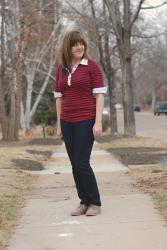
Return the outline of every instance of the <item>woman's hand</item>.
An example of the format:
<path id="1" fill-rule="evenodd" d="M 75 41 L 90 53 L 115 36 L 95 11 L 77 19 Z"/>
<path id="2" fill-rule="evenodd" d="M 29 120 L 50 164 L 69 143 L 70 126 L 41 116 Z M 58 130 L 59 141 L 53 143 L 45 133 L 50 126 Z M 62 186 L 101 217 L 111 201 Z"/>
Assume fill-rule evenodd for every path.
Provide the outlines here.
<path id="1" fill-rule="evenodd" d="M 60 125 L 57 125 L 57 129 L 56 134 L 58 139 L 61 139 L 62 138 L 62 134 L 61 127 Z"/>
<path id="2" fill-rule="evenodd" d="M 100 122 L 97 123 L 96 121 L 93 127 L 93 134 L 95 138 L 102 135 L 102 123 Z"/>

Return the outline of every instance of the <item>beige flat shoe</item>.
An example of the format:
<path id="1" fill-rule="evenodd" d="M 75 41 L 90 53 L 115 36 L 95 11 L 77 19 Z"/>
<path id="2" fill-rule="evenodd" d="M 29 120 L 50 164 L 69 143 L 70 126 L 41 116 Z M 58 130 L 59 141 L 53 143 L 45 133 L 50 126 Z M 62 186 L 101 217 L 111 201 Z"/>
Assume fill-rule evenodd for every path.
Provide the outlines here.
<path id="1" fill-rule="evenodd" d="M 88 207 L 86 205 L 82 204 L 80 204 L 76 209 L 75 211 L 71 212 L 71 216 L 79 216 L 85 214 L 86 214 L 86 213 L 88 209 Z"/>
<path id="2" fill-rule="evenodd" d="M 101 213 L 101 209 L 100 206 L 92 205 L 91 204 L 88 208 L 87 213 L 86 211 L 86 216 L 95 216 Z"/>

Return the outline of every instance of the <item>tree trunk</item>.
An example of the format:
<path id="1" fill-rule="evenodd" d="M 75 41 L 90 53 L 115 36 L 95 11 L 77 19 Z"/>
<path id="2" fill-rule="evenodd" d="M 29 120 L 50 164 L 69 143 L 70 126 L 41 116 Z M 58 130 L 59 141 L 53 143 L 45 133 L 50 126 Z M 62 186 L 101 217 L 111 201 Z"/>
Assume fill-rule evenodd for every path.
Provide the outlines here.
<path id="1" fill-rule="evenodd" d="M 23 132 L 28 132 L 30 129 L 30 124 L 36 111 L 44 93 L 49 83 L 50 78 L 53 78 L 51 74 L 52 74 L 53 68 L 56 62 L 55 52 L 55 48 L 58 37 L 58 36 L 61 32 L 61 28 L 60 15 L 59 11 L 60 5 L 59 1 L 56 1 L 54 5 L 54 22 L 53 29 L 48 39 L 41 48 L 41 41 L 37 39 L 36 47 L 34 55 L 30 57 L 30 62 L 27 62 L 26 69 L 27 86 L 26 91 L 26 98 L 24 106 L 22 107 L 21 128 L 25 131 Z M 40 90 L 34 102 L 32 106 L 32 95 L 34 87 L 34 81 L 36 72 L 38 72 L 40 65 L 44 65 L 44 60 L 46 56 L 51 59 L 50 60 L 49 65 L 47 65 L 48 72 L 42 72 L 45 74 L 45 78 Z M 43 1 L 40 1 L 39 5 L 41 11 L 43 7 Z M 41 30 L 39 30 L 39 33 L 41 33 Z M 42 16 L 42 11 L 40 13 Z"/>
<path id="2" fill-rule="evenodd" d="M 38 105 L 47 86 L 49 81 L 51 72 L 52 72 L 54 63 L 53 63 L 52 59 L 52 55 L 50 61 L 50 62 L 48 75 L 46 75 L 44 82 L 35 101 L 35 102 L 29 115 L 30 120 L 32 120 L 32 118 L 34 115 L 38 106 Z"/>
<path id="3" fill-rule="evenodd" d="M 21 103 L 21 110 L 20 123 L 21 129 L 22 129 L 25 134 L 26 132 L 26 124 L 24 112 L 24 108 L 23 101 Z"/>
<path id="4" fill-rule="evenodd" d="M 109 14 L 117 40 L 117 45 L 120 57 L 121 70 L 122 76 L 122 90 L 124 113 L 124 133 L 125 135 L 136 136 L 135 119 L 133 108 L 133 88 L 132 81 L 133 79 L 132 66 L 131 59 L 132 61 L 131 48 L 131 33 L 132 27 L 134 23 L 138 16 L 139 10 L 141 6 L 141 4 L 139 4 L 137 11 L 132 22 L 131 17 L 131 9 L 130 0 L 123 0 L 123 9 L 124 10 L 120 11 L 121 7 L 119 2 L 115 0 L 112 1 L 108 0 L 104 0 L 108 8 Z M 123 12 L 122 20 L 121 18 L 121 12 Z"/>
<path id="5" fill-rule="evenodd" d="M 9 93 L 10 101 L 9 105 L 10 105 L 8 116 L 7 116 L 5 108 L 5 102 L 2 95 L 3 91 L 1 83 L 0 85 L 0 90 L 2 90 L 0 94 L 1 113 L 2 130 L 3 134 L 3 139 L 6 140 L 17 140 L 19 139 L 19 135 L 21 108 L 21 104 L 23 92 L 23 84 L 24 68 L 27 49 L 29 36 L 31 27 L 29 17 L 22 16 L 20 20 L 21 25 L 20 28 L 20 35 L 18 43 L 18 49 L 14 58 L 11 63 L 11 75 L 12 75 L 11 79 L 9 83 Z"/>
<path id="6" fill-rule="evenodd" d="M 13 140 L 18 140 L 19 138 L 20 119 L 21 115 L 21 105 L 23 93 L 23 81 L 25 65 L 25 60 L 27 51 L 29 35 L 31 30 L 31 23 L 30 18 L 31 17 L 27 16 L 26 17 L 22 16 L 20 21 L 21 25 L 21 30 L 20 34 L 19 41 L 17 56 L 17 70 L 16 72 L 15 66 L 16 62 L 14 63 L 13 76 L 13 83 L 12 81 L 10 85 L 11 91 L 11 108 L 10 113 L 9 124 L 8 139 Z"/>
<path id="7" fill-rule="evenodd" d="M 35 72 L 36 68 L 34 64 L 33 63 L 33 67 L 28 67 L 28 64 L 27 66 L 28 68 L 26 76 L 27 80 L 27 90 L 26 97 L 25 112 L 24 117 L 25 115 L 24 121 L 25 119 L 25 132 L 29 131 L 30 129 L 30 120 L 31 122 L 30 116 L 32 101 L 33 83 L 34 85 Z"/>
<path id="8" fill-rule="evenodd" d="M 115 88 L 115 74 L 114 70 L 111 65 L 110 55 L 109 46 L 109 39 L 108 35 L 105 35 L 105 49 L 106 69 L 106 75 L 108 82 L 109 93 L 109 97 L 110 103 L 109 102 L 110 112 L 110 116 L 111 132 L 115 134 L 118 133 L 117 124 L 117 120 L 116 105 Z"/>
<path id="9" fill-rule="evenodd" d="M 155 86 L 157 85 L 153 84 L 152 91 L 152 100 L 151 107 L 153 112 L 154 110 L 156 99 L 156 87 Z"/>
<path id="10" fill-rule="evenodd" d="M 1 35 L 1 55 L 1 61 L 0 82 L 0 120 L 2 131 L 2 138 L 4 141 L 6 137 L 7 139 L 8 128 L 8 124 L 6 112 L 5 107 L 4 94 L 3 96 L 4 90 L 3 88 L 4 84 L 4 79 L 5 65 L 5 61 L 4 57 L 5 53 L 5 44 L 4 37 L 5 37 L 4 33 L 4 29 L 5 11 L 5 1 L 3 0 L 1 0 Z"/>
<path id="11" fill-rule="evenodd" d="M 133 108 L 133 90 L 132 86 L 131 61 L 130 59 L 126 58 L 125 63 L 122 64 L 122 83 L 123 99 L 124 117 L 124 134 L 127 135 L 134 136 L 136 135 L 135 120 Z"/>
<path id="12" fill-rule="evenodd" d="M 124 0 L 124 22 L 123 35 L 124 53 L 121 53 L 121 57 L 123 56 L 123 58 L 121 58 L 122 63 L 122 71 L 123 91 L 123 96 L 124 116 L 124 134 L 126 135 L 135 136 L 136 134 L 135 118 L 133 108 L 133 78 L 132 65 L 131 44 L 131 15 L 130 4 L 130 0 Z"/>

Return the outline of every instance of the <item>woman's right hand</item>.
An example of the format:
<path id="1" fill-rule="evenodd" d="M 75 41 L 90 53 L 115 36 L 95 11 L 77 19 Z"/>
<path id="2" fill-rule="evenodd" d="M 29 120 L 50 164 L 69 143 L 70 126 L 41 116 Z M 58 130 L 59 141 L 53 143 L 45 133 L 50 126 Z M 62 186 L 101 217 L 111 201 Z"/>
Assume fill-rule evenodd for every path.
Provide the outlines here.
<path id="1" fill-rule="evenodd" d="M 56 134 L 58 139 L 61 139 L 62 138 L 62 134 L 61 127 L 60 125 L 57 125 L 57 129 Z"/>

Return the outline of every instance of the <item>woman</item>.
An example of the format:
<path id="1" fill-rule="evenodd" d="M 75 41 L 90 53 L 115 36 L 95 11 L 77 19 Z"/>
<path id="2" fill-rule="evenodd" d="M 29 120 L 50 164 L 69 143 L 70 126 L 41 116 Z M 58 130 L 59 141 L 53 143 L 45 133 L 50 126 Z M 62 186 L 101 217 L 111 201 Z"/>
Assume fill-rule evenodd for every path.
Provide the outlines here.
<path id="1" fill-rule="evenodd" d="M 101 135 L 102 131 L 102 114 L 104 99 L 104 93 L 108 90 L 104 87 L 102 74 L 100 69 L 96 62 L 88 56 L 87 49 L 87 44 L 82 34 L 78 31 L 71 31 L 66 34 L 63 39 L 60 58 L 60 64 L 57 68 L 56 73 L 56 81 L 54 94 L 56 99 L 57 121 L 57 134 L 59 137 L 63 136 L 66 148 L 72 167 L 73 175 L 77 190 L 78 196 L 80 199 L 80 205 L 70 214 L 73 216 L 78 216 L 84 214 L 87 216 L 91 216 L 98 215 L 101 211 L 101 204 L 99 192 L 95 176 L 89 162 L 93 144 L 95 138 Z"/>

